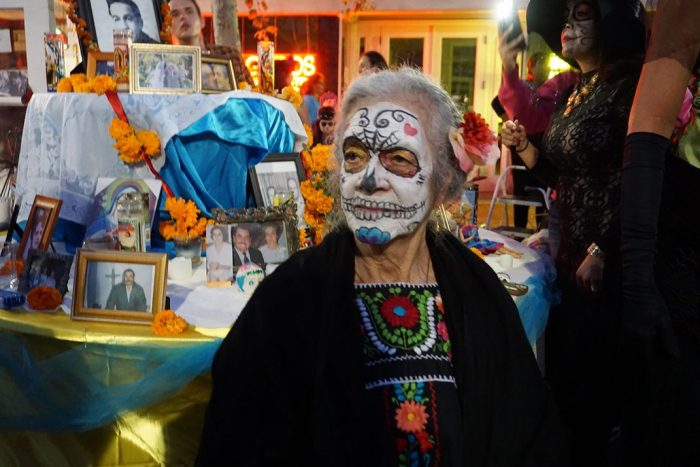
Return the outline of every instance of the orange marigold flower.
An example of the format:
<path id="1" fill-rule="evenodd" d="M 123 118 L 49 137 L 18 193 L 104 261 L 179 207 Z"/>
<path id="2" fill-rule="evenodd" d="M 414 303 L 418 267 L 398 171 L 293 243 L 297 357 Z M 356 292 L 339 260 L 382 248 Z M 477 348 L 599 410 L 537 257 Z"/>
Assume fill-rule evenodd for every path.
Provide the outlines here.
<path id="1" fill-rule="evenodd" d="M 283 100 L 290 102 L 296 109 L 300 106 L 303 100 L 301 94 L 294 89 L 290 86 L 287 86 L 282 89 L 281 93 L 276 96 Z"/>
<path id="2" fill-rule="evenodd" d="M 160 140 L 158 136 L 155 132 L 148 130 L 139 130 L 135 132 L 137 138 L 141 143 L 145 151 L 148 156 L 152 156 L 159 155 L 161 149 L 160 144 Z"/>
<path id="3" fill-rule="evenodd" d="M 86 74 L 82 73 L 77 73 L 69 76 L 69 78 L 74 88 L 79 84 L 82 84 L 87 82 L 88 80 Z"/>
<path id="4" fill-rule="evenodd" d="M 77 93 L 93 93 L 94 89 L 91 83 L 89 82 L 83 82 L 85 83 L 74 84 L 74 92 Z"/>
<path id="5" fill-rule="evenodd" d="M 109 132 L 110 136 L 114 139 L 118 139 L 125 136 L 132 134 L 134 131 L 132 127 L 127 123 L 116 117 L 114 117 L 111 123 L 109 128 Z"/>
<path id="6" fill-rule="evenodd" d="M 61 93 L 72 92 L 73 90 L 73 86 L 71 80 L 68 78 L 62 78 L 58 83 L 56 88 L 57 92 Z"/>
<path id="7" fill-rule="evenodd" d="M 31 289 L 27 295 L 27 301 L 30 308 L 37 310 L 55 310 L 63 301 L 61 293 L 56 288 L 44 286 L 38 286 Z"/>
<path id="8" fill-rule="evenodd" d="M 183 333 L 187 328 L 187 323 L 184 319 L 177 315 L 171 310 L 162 310 L 156 314 L 152 323 L 151 328 L 154 334 L 158 336 L 175 336 Z"/>
<path id="9" fill-rule="evenodd" d="M 307 124 L 306 123 L 303 125 L 308 139 L 307 146 L 312 148 L 313 144 L 313 131 L 311 127 Z"/>
<path id="10" fill-rule="evenodd" d="M 428 415 L 425 406 L 414 401 L 404 401 L 395 412 L 395 418 L 397 425 L 402 431 L 416 433 L 424 430 L 428 419 Z"/>
<path id="11" fill-rule="evenodd" d="M 103 94 L 107 91 L 116 91 L 117 85 L 113 78 L 107 75 L 99 75 L 90 80 L 92 84 L 95 93 L 99 95 Z"/>

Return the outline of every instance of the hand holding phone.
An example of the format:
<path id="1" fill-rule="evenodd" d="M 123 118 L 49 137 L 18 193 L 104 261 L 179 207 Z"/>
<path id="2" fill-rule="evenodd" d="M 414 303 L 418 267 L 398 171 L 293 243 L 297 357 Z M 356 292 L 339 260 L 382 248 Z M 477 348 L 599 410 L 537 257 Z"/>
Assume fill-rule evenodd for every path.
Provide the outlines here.
<path id="1" fill-rule="evenodd" d="M 519 51 L 525 50 L 527 45 L 517 13 L 514 10 L 498 22 L 499 30 L 499 35 L 503 38 L 504 34 L 506 34 L 505 39 L 509 44 L 514 42 L 513 47 Z"/>

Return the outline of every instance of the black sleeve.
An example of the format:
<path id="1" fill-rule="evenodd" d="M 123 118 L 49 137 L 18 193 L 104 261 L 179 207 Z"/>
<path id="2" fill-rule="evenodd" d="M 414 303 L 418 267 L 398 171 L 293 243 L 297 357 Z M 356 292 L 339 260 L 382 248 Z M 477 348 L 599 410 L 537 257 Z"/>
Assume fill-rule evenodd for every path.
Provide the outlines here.
<path id="1" fill-rule="evenodd" d="M 661 329 L 669 332 L 669 319 L 665 304 L 655 284 L 654 267 L 654 259 L 656 251 L 657 227 L 662 194 L 664 170 L 664 157 L 671 143 L 668 139 L 656 134 L 639 132 L 629 135 L 626 140 L 624 158 L 622 185 L 621 218 L 622 289 L 624 298 L 623 317 L 623 329 L 630 335 L 641 338 L 648 338 L 654 335 Z M 674 344 L 668 340 L 670 335 L 665 331 L 663 337 L 666 350 L 673 353 Z"/>

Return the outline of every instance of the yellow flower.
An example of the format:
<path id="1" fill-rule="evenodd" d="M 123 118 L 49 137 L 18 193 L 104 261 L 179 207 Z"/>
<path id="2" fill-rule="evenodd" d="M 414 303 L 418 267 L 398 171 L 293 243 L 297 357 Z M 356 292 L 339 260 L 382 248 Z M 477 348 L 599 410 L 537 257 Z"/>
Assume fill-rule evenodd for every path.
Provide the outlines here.
<path id="1" fill-rule="evenodd" d="M 277 97 L 283 100 L 290 102 L 295 108 L 299 108 L 303 100 L 301 94 L 294 89 L 290 86 L 285 86 L 282 90 L 280 94 L 279 93 Z"/>
<path id="2" fill-rule="evenodd" d="M 154 334 L 158 336 L 176 336 L 183 333 L 187 328 L 187 323 L 184 319 L 177 315 L 171 310 L 162 310 L 157 313 L 151 325 L 151 328 Z"/>
<path id="3" fill-rule="evenodd" d="M 238 90 L 244 90 L 248 89 L 249 86 L 247 82 L 246 81 L 242 81 L 238 83 L 237 82 Z"/>
<path id="4" fill-rule="evenodd" d="M 80 84 L 85 84 L 88 80 L 87 81 L 87 76 L 83 73 L 77 73 L 69 76 L 69 78 L 72 84 L 73 88 L 75 88 Z"/>
<path id="5" fill-rule="evenodd" d="M 91 83 L 89 82 L 85 82 L 77 83 L 73 82 L 73 89 L 75 93 L 93 93 L 94 89 Z"/>
<path id="6" fill-rule="evenodd" d="M 134 132 L 133 128 L 127 123 L 116 117 L 114 117 L 111 123 L 109 128 L 109 132 L 110 136 L 114 139 L 118 139 L 122 137 L 130 135 Z"/>
<path id="7" fill-rule="evenodd" d="M 310 157 L 307 159 L 308 163 L 308 169 L 312 172 L 322 172 L 330 170 L 331 167 L 334 160 L 333 151 L 332 152 L 333 147 L 330 145 L 324 145 L 318 144 L 311 150 Z"/>
<path id="8" fill-rule="evenodd" d="M 306 123 L 303 125 L 308 139 L 307 146 L 312 148 L 313 144 L 313 131 L 311 127 L 307 124 Z"/>
<path id="9" fill-rule="evenodd" d="M 119 156 L 126 164 L 134 164 L 140 162 L 142 159 L 140 154 L 142 146 L 140 141 L 133 135 L 118 138 L 114 146 L 113 147 L 119 152 Z"/>
<path id="10" fill-rule="evenodd" d="M 171 217 L 172 221 L 165 222 L 161 222 L 159 230 L 162 236 L 167 240 L 175 239 L 182 240 L 186 240 L 202 236 L 204 235 L 207 225 L 212 222 L 203 217 L 197 216 L 200 212 L 193 201 L 170 197 L 165 200 L 165 207 Z"/>
<path id="11" fill-rule="evenodd" d="M 62 78 L 57 85 L 57 92 L 62 93 L 69 93 L 73 91 L 73 87 L 70 79 L 68 78 Z"/>
<path id="12" fill-rule="evenodd" d="M 103 94 L 107 91 L 116 91 L 117 86 L 115 81 L 110 76 L 106 75 L 99 75 L 94 78 L 90 80 L 92 84 L 95 93 L 99 95 Z"/>
<path id="13" fill-rule="evenodd" d="M 135 132 L 137 138 L 141 143 L 145 151 L 148 156 L 154 156 L 160 154 L 160 140 L 157 134 L 152 131 L 146 130 L 139 130 Z"/>

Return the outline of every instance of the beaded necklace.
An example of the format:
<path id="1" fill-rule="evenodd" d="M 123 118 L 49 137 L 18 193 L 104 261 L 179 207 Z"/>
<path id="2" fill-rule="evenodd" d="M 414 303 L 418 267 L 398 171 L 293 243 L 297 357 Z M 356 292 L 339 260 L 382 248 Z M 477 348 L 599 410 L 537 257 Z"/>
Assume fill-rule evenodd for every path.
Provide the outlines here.
<path id="1" fill-rule="evenodd" d="M 569 117 L 575 107 L 579 106 L 583 101 L 591 92 L 598 81 L 599 75 L 597 71 L 586 84 L 580 87 L 577 86 L 576 88 L 568 98 L 566 107 L 563 113 L 563 117 Z"/>

